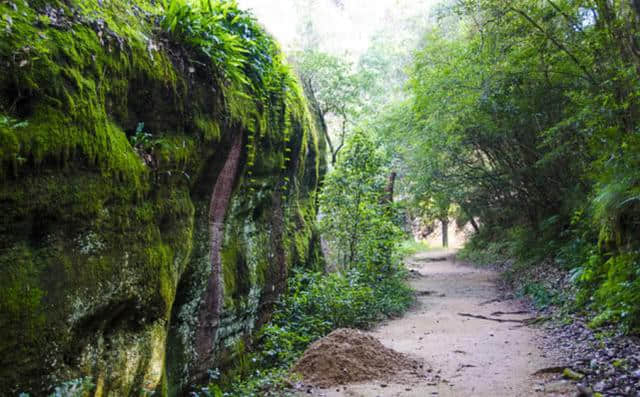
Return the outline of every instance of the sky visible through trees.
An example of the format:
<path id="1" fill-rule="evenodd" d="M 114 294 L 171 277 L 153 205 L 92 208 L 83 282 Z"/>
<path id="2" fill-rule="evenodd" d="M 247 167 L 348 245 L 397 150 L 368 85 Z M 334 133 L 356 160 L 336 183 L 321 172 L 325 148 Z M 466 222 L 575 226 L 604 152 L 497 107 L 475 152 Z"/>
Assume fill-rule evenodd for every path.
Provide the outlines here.
<path id="1" fill-rule="evenodd" d="M 281 43 L 285 51 L 300 49 L 303 25 L 310 16 L 320 37 L 321 46 L 324 51 L 341 54 L 347 52 L 356 57 L 366 50 L 375 34 L 381 29 L 388 28 L 400 16 L 425 15 L 439 1 L 435 0 L 351 0 L 340 1 L 327 0 L 239 0 L 241 7 L 252 9 L 259 20 Z M 391 27 L 399 34 L 408 27 L 401 24 L 395 24 Z"/>

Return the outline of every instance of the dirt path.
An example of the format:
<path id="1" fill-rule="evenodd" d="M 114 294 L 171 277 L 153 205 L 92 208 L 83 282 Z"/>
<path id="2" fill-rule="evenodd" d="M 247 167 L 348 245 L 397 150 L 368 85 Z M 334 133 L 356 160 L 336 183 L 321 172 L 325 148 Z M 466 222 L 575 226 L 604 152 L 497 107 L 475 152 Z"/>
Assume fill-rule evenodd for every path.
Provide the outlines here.
<path id="1" fill-rule="evenodd" d="M 390 321 L 371 333 L 385 345 L 396 350 L 424 360 L 443 379 L 438 382 L 414 381 L 395 384 L 387 382 L 374 382 L 314 391 L 313 396 L 386 396 L 524 396 L 547 395 L 540 392 L 539 380 L 533 379 L 532 374 L 539 369 L 553 366 L 554 362 L 543 354 L 536 345 L 537 331 L 514 322 L 497 322 L 461 316 L 457 313 L 467 313 L 505 319 L 528 319 L 532 314 L 491 314 L 498 312 L 517 312 L 524 309 L 513 302 L 497 302 L 498 293 L 494 284 L 496 273 L 490 271 L 472 268 L 456 263 L 452 257 L 442 260 L 446 253 L 436 253 L 417 254 L 410 262 L 410 267 L 421 274 L 410 282 L 417 291 L 423 291 L 416 308 L 401 318 Z"/>

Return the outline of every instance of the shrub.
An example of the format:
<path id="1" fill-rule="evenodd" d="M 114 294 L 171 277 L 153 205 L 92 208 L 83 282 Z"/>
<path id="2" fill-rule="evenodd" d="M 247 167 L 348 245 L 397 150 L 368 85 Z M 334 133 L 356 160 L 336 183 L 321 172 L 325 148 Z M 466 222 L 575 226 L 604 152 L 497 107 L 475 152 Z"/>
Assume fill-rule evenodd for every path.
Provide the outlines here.
<path id="1" fill-rule="evenodd" d="M 386 176 L 390 172 L 386 166 L 387 162 L 384 156 L 377 148 L 373 140 L 364 133 L 360 131 L 350 137 L 339 157 L 335 169 L 326 176 L 320 200 L 322 216 L 320 226 L 326 240 L 329 250 L 327 261 L 339 269 L 359 268 L 364 272 L 372 274 L 388 272 L 390 275 L 397 260 L 395 254 L 403 236 L 402 231 L 396 223 L 397 207 L 385 197 Z"/>
<path id="2" fill-rule="evenodd" d="M 288 369 L 311 343 L 338 328 L 368 328 L 378 321 L 386 317 L 400 314 L 412 304 L 414 296 L 412 290 L 405 284 L 403 271 L 382 277 L 373 277 L 354 269 L 344 273 L 331 273 L 327 274 L 298 271 L 289 279 L 288 292 L 280 301 L 270 323 L 266 324 L 258 333 L 254 352 L 242 362 L 252 362 L 252 367 L 238 373 L 231 378 L 223 377 L 201 394 L 205 395 L 243 396 L 264 395 L 269 390 L 282 390 L 287 382 Z"/>
<path id="3" fill-rule="evenodd" d="M 588 305 L 597 312 L 589 325 L 596 327 L 608 324 L 619 324 L 624 331 L 635 333 L 640 331 L 640 252 L 629 252 L 607 257 L 593 252 L 583 266 L 576 267 L 572 272 L 572 279 L 579 286 L 578 303 L 582 305 Z"/>

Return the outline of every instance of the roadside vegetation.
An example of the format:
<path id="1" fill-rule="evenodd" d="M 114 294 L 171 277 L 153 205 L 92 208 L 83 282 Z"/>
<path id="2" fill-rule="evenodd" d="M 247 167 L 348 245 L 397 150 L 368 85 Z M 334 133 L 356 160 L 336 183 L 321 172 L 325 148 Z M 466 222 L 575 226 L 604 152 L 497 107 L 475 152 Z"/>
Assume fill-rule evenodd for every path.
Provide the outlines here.
<path id="1" fill-rule="evenodd" d="M 258 332 L 255 344 L 247 350 L 239 350 L 234 367 L 229 370 L 212 372 L 211 384 L 195 394 L 203 396 L 263 396 L 268 395 L 281 396 L 298 380 L 289 373 L 290 368 L 310 344 L 338 328 L 354 328 L 367 329 L 383 319 L 401 314 L 413 303 L 414 297 L 413 291 L 407 287 L 403 273 L 399 272 L 371 282 L 371 275 L 356 269 L 345 272 L 321 273 L 297 272 L 291 277 L 287 294 L 280 301 L 271 321 Z"/>
<path id="2" fill-rule="evenodd" d="M 295 270 L 289 280 L 287 292 L 282 296 L 270 322 L 259 330 L 252 346 L 240 345 L 233 368 L 212 372 L 212 383 L 200 391 L 203 396 L 259 396 L 271 393 L 279 394 L 296 381 L 289 373 L 289 369 L 311 343 L 338 328 L 355 328 L 366 329 L 384 319 L 402 314 L 414 302 L 414 293 L 406 284 L 406 272 L 401 261 L 401 243 L 404 235 L 397 222 L 398 208 L 388 198 L 385 189 L 385 159 L 364 135 L 356 133 L 348 141 L 336 164 L 336 168 L 326 177 L 320 202 L 323 215 L 320 224 L 328 246 L 326 271 Z"/>
<path id="3" fill-rule="evenodd" d="M 414 294 L 405 281 L 407 275 L 401 260 L 401 245 L 404 234 L 400 227 L 399 207 L 393 203 L 385 189 L 388 169 L 384 156 L 364 134 L 357 132 L 350 136 L 333 169 L 326 177 L 320 200 L 321 216 L 320 227 L 327 244 L 326 257 L 327 271 L 295 270 L 289 279 L 288 290 L 281 298 L 270 322 L 259 330 L 254 345 L 238 352 L 234 368 L 215 373 L 210 386 L 202 390 L 202 395 L 259 396 L 270 392 L 277 395 L 296 381 L 287 371 L 311 343 L 338 328 L 355 328 L 366 329 L 384 319 L 402 314 L 414 302 Z"/>
<path id="4" fill-rule="evenodd" d="M 366 52 L 358 62 L 322 51 L 316 43 L 307 43 L 300 50 L 290 54 L 290 63 L 300 77 L 317 127 L 327 149 L 328 170 L 317 199 L 319 210 L 318 228 L 323 240 L 325 265 L 323 269 L 311 268 L 303 263 L 289 270 L 289 279 L 286 292 L 281 296 L 269 321 L 258 330 L 252 340 L 241 341 L 236 344 L 226 367 L 210 371 L 210 384 L 194 392 L 202 396 L 248 396 L 281 395 L 297 381 L 288 371 L 310 344 L 338 328 L 368 329 L 384 319 L 400 315 L 414 303 L 415 295 L 406 282 L 407 273 L 402 262 L 403 257 L 428 248 L 420 243 L 407 243 L 411 238 L 404 229 L 406 206 L 403 200 L 394 200 L 396 159 L 372 126 L 375 122 L 375 110 L 391 101 L 388 93 L 399 92 L 405 75 L 392 79 L 387 78 L 399 66 L 397 55 L 384 52 L 387 48 L 379 43 Z M 167 22 L 169 27 L 176 26 L 187 32 L 183 25 L 199 19 L 188 13 L 174 12 L 177 21 Z M 383 42 L 388 39 L 382 31 L 379 38 Z M 193 45 L 207 46 L 197 39 Z"/>
<path id="5" fill-rule="evenodd" d="M 535 1 L 465 0 L 445 2 L 439 9 L 437 21 L 424 34 L 422 48 L 416 52 L 407 88 L 412 98 L 388 113 L 386 130 L 407 168 L 408 188 L 416 202 L 427 203 L 431 210 L 450 211 L 464 222 L 473 219 L 480 226 L 465 250 L 466 257 L 478 262 L 514 260 L 516 270 L 534 273 L 548 265 L 568 275 L 577 292 L 569 299 L 576 310 L 586 311 L 593 326 L 615 324 L 628 333 L 640 331 L 640 202 L 638 172 L 640 158 L 639 111 L 639 45 L 640 9 L 632 1 Z M 551 302 L 535 283 L 526 289 L 540 302 Z"/>

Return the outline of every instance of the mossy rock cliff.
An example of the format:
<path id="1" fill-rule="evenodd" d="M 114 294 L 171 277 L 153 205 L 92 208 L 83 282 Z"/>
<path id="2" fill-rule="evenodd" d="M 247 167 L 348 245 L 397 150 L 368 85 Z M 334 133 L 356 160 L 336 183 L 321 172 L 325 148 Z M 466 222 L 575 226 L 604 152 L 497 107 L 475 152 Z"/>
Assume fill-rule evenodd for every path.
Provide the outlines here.
<path id="1" fill-rule="evenodd" d="M 250 16 L 239 10 L 233 2 L 134 1 L 108 0 L 15 0 L 0 3 L 0 354 L 0 390 L 8 395 L 46 395 L 54 386 L 73 379 L 90 378 L 95 385 L 93 395 L 135 396 L 154 391 L 161 395 L 179 395 L 206 378 L 206 369 L 224 366 L 232 346 L 242 343 L 267 317 L 291 266 L 315 266 L 320 262 L 314 226 L 316 190 L 324 168 L 322 148 L 297 81 L 284 64 L 278 47 Z"/>

